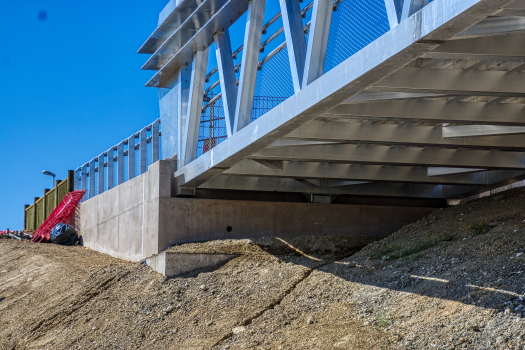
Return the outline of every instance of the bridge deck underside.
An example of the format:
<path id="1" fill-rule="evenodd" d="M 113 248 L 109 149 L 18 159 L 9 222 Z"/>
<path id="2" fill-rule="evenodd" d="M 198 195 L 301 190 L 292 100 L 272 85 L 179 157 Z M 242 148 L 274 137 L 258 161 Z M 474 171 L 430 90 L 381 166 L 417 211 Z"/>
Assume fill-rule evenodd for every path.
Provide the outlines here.
<path id="1" fill-rule="evenodd" d="M 461 196 L 524 178 L 525 172 L 525 21 L 525 2 L 504 0 L 436 0 L 266 114 L 197 159 L 180 169 L 175 174 L 181 188 L 190 188 L 296 192 L 315 194 L 336 194 L 444 198 Z"/>

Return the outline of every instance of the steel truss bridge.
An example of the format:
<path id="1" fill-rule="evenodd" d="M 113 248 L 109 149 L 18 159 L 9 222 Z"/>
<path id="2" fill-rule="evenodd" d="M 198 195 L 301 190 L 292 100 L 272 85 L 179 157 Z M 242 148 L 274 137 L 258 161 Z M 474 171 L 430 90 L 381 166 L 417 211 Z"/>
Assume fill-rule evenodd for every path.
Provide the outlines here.
<path id="1" fill-rule="evenodd" d="M 197 189 L 294 192 L 316 195 L 350 195 L 428 198 L 460 198 L 525 179 L 525 0 L 350 0 L 313 0 L 309 5 L 296 0 L 279 0 L 280 12 L 265 22 L 266 0 L 172 0 L 160 14 L 159 25 L 138 52 L 152 54 L 143 68 L 157 71 L 146 86 L 159 88 L 164 157 L 177 157 L 179 167 L 175 173 L 179 195 L 193 195 Z M 330 45 L 334 30 L 335 11 L 349 3 L 351 13 L 359 4 L 371 16 L 382 16 L 386 30 L 375 37 L 369 34 L 380 25 L 338 20 L 338 30 L 353 29 L 362 32 L 366 42 L 328 69 L 327 58 L 334 54 Z M 281 87 L 287 83 L 292 91 L 257 119 L 252 118 L 258 80 L 269 64 L 283 54 L 288 57 L 279 63 L 287 73 L 266 74 L 270 86 Z M 199 150 L 205 113 L 220 101 L 223 139 Z M 244 44 L 233 51 L 228 29 L 240 20 L 244 32 Z M 215 51 L 217 67 L 208 65 L 209 51 Z M 265 56 L 264 51 L 272 42 L 275 48 Z M 271 28 L 282 22 L 282 26 L 271 33 Z"/>

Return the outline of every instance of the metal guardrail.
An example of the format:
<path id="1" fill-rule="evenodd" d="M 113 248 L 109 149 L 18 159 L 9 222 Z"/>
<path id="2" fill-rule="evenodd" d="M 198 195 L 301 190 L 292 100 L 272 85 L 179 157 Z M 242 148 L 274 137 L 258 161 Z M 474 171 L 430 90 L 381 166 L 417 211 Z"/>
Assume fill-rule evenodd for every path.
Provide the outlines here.
<path id="1" fill-rule="evenodd" d="M 146 172 L 148 165 L 157 161 L 160 159 L 160 139 L 161 135 L 160 126 L 160 118 L 106 151 L 77 168 L 74 173 L 74 190 L 87 190 L 84 200 L 91 198 Z M 150 160 L 148 163 L 148 144 L 151 144 L 151 149 Z"/>

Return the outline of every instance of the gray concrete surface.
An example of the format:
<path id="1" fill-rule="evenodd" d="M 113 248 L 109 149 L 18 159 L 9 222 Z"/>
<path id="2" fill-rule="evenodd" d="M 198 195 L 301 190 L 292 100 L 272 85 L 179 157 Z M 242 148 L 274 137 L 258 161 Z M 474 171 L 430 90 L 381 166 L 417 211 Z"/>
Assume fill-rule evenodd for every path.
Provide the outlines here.
<path id="1" fill-rule="evenodd" d="M 84 245 L 98 251 L 130 261 L 140 261 L 156 254 L 175 244 L 222 239 L 252 238 L 275 236 L 284 238 L 311 235 L 367 235 L 379 238 L 387 236 L 407 224 L 415 221 L 431 213 L 436 208 L 337 204 L 279 202 L 261 201 L 205 199 L 171 197 L 173 175 L 175 167 L 171 161 L 161 160 L 151 165 L 146 173 L 80 204 L 80 232 L 83 237 Z"/>
<path id="2" fill-rule="evenodd" d="M 214 254 L 179 253 L 172 253 L 164 252 L 146 259 L 146 265 L 151 267 L 155 271 L 165 276 L 175 276 L 195 270 L 213 266 L 229 260 L 237 256 L 236 255 Z"/>

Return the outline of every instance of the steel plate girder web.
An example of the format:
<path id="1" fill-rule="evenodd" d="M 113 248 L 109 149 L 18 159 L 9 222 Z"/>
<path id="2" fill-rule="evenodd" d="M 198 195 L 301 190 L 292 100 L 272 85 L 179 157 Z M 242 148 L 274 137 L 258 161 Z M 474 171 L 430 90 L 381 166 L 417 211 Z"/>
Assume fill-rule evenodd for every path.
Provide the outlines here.
<path id="1" fill-rule="evenodd" d="M 247 191 L 286 192 L 295 192 L 313 194 L 356 195 L 390 197 L 438 198 L 446 198 L 464 193 L 472 190 L 478 188 L 477 186 L 463 185 L 442 185 L 410 183 L 374 183 L 354 184 L 349 186 L 331 187 L 317 187 L 307 181 L 299 181 L 295 179 L 283 178 L 262 177 L 232 176 L 226 174 L 217 176 L 200 186 L 201 189 L 222 189 Z"/>
<path id="2" fill-rule="evenodd" d="M 497 104 L 481 102 L 452 102 L 433 100 L 404 100 L 402 101 L 394 101 L 371 103 L 349 104 L 342 104 L 325 113 L 324 116 L 332 118 L 353 118 L 408 121 L 442 123 L 480 124 L 491 125 L 508 125 L 525 126 L 525 105 L 521 104 Z"/>
<path id="3" fill-rule="evenodd" d="M 449 137 L 446 132 L 447 128 L 461 128 L 459 127 L 424 126 L 385 124 L 374 124 L 355 122 L 335 122 L 313 121 L 294 131 L 285 137 L 286 140 L 301 140 L 335 142 L 414 145 L 456 148 L 479 148 L 492 149 L 499 148 L 525 150 L 525 138 L 519 135 L 510 136 L 492 136 L 469 138 L 458 138 L 458 134 L 453 138 L 443 138 Z M 525 127 L 518 127 L 517 132 L 525 133 Z M 515 129 L 515 127 L 503 127 L 507 129 Z M 497 131 L 493 131 L 492 135 L 496 135 Z"/>
<path id="4" fill-rule="evenodd" d="M 422 183 L 471 185 L 484 185 L 525 174 L 525 171 L 507 170 L 480 171 L 476 169 L 466 170 L 472 173 L 429 177 L 427 167 L 419 166 L 404 166 L 357 164 L 351 164 L 320 162 L 282 162 L 281 168 L 272 169 L 253 160 L 248 159 L 241 162 L 224 172 L 226 175 L 269 177 L 342 180 L 357 181 L 413 182 Z"/>
<path id="5" fill-rule="evenodd" d="M 288 52 L 293 83 L 295 92 L 300 91 L 305 67 L 306 49 L 306 40 L 304 32 L 299 0 L 279 0 L 281 9 L 283 24 L 286 40 L 286 44 Z"/>
<path id="6" fill-rule="evenodd" d="M 525 154 L 521 152 L 491 151 L 485 150 L 447 149 L 442 148 L 394 146 L 338 144 L 338 145 L 297 146 L 274 148 L 268 148 L 257 153 L 249 158 L 256 159 L 298 161 L 357 163 L 427 166 L 462 167 L 467 167 L 493 169 L 525 169 Z"/>
<path id="7" fill-rule="evenodd" d="M 525 73 L 516 72 L 467 70 L 447 69 L 425 68 L 405 67 L 373 85 L 369 90 L 382 91 L 423 92 L 474 96 L 478 95 L 520 97 L 525 94 Z"/>
<path id="8" fill-rule="evenodd" d="M 240 74 L 235 112 L 235 116 L 233 130 L 233 134 L 250 123 L 252 111 L 257 73 L 258 62 L 260 47 L 266 0 L 250 0 L 246 21 L 241 70 Z"/>
<path id="9" fill-rule="evenodd" d="M 295 129 L 325 113 L 336 106 L 437 47 L 444 42 L 495 12 L 511 1 L 505 0 L 435 0 L 420 11 L 358 52 L 282 103 L 226 140 L 219 144 L 211 151 L 206 153 L 176 172 L 180 188 L 195 188 L 232 166 L 285 136 Z"/>

